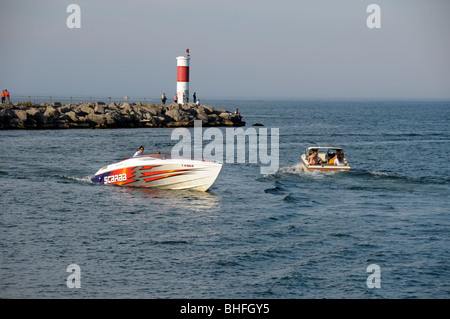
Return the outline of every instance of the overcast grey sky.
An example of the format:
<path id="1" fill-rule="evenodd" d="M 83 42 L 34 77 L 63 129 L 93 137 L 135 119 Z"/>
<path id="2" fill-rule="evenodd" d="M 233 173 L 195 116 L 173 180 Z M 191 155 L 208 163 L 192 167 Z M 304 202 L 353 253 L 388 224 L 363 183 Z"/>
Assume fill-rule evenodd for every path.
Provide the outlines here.
<path id="1" fill-rule="evenodd" d="M 190 91 L 207 98 L 450 98 L 450 0 L 279 0 L 275 1 L 255 0 L 151 0 L 145 1 L 69 0 L 18 0 L 0 2 L 0 19 L 1 41 L 0 48 L 0 86 L 18 95 L 159 97 L 163 91 L 172 96 L 176 90 L 176 56 L 183 55 L 187 47 L 191 53 Z M 69 29 L 66 24 L 67 16 L 66 8 L 73 2 L 81 7 L 81 29 Z M 373 2 L 381 7 L 381 29 L 368 29 L 366 7 Z"/>

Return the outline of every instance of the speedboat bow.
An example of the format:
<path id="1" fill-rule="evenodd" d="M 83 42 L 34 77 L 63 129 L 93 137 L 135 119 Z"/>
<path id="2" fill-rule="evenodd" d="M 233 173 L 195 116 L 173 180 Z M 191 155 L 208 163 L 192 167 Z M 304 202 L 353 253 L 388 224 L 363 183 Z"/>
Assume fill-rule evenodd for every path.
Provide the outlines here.
<path id="1" fill-rule="evenodd" d="M 217 162 L 204 160 L 178 159 L 171 158 L 169 155 L 141 155 L 124 160 L 104 167 L 99 170 L 91 180 L 95 183 L 117 185 L 123 186 L 146 187 L 165 189 L 190 189 L 202 191 L 206 191 L 215 181 L 223 165 Z"/>
<path id="2" fill-rule="evenodd" d="M 314 170 L 323 171 L 350 171 L 351 168 L 346 159 L 342 148 L 330 147 L 322 147 L 308 147 L 305 151 L 301 156 L 302 167 L 304 171 L 316 171 Z M 312 155 L 315 150 L 317 153 L 317 163 L 313 164 L 310 164 L 308 158 Z M 338 156 L 342 161 L 335 161 L 340 165 L 336 165 L 334 162 Z"/>

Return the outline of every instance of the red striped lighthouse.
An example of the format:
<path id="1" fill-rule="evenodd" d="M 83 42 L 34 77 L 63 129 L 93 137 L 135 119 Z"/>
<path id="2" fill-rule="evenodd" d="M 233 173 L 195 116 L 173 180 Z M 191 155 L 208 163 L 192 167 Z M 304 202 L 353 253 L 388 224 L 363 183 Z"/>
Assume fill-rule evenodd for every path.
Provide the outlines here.
<path id="1" fill-rule="evenodd" d="M 189 63 L 190 59 L 189 48 L 186 51 L 186 56 L 180 56 L 176 58 L 177 60 L 177 91 L 178 103 L 185 104 L 189 103 Z"/>

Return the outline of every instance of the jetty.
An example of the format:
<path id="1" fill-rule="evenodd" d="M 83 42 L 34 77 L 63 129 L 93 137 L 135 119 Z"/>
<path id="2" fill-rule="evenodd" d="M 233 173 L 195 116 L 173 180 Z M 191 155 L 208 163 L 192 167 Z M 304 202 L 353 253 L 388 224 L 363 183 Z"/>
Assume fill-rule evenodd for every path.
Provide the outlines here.
<path id="1" fill-rule="evenodd" d="M 85 103 L 63 104 L 59 102 L 38 104 L 27 102 L 0 104 L 0 129 L 59 129 L 82 128 L 128 128 L 151 127 L 194 127 L 194 120 L 202 120 L 202 126 L 246 126 L 240 114 L 235 114 L 225 109 L 217 109 L 210 106 L 191 103 L 183 104 L 173 103 L 166 105 L 135 103 L 113 103 L 106 104 L 100 101 Z"/>

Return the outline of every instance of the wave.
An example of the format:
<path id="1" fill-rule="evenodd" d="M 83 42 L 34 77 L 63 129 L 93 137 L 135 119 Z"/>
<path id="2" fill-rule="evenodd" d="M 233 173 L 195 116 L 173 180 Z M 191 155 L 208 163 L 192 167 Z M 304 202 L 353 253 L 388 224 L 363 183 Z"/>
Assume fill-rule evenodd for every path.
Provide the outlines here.
<path id="1" fill-rule="evenodd" d="M 285 189 L 283 187 L 277 186 L 276 187 L 267 189 L 264 190 L 265 193 L 268 193 L 277 195 L 281 195 L 285 194 Z"/>
<path id="2" fill-rule="evenodd" d="M 349 174 L 350 175 L 355 178 L 364 178 L 381 180 L 386 179 L 386 180 L 390 179 L 395 180 L 399 180 L 406 179 L 406 177 L 404 177 L 392 174 L 385 172 L 371 171 L 353 170 L 355 171 L 350 171 Z"/>
<path id="3" fill-rule="evenodd" d="M 348 173 L 349 175 L 356 178 L 364 178 L 372 180 L 386 181 L 390 181 L 399 183 L 418 184 L 436 184 L 441 185 L 449 183 L 450 179 L 448 176 L 436 176 L 432 177 L 428 176 L 422 176 L 418 177 L 398 175 L 396 174 L 383 172 L 371 171 L 353 171 Z"/>
<path id="4" fill-rule="evenodd" d="M 284 201 L 291 202 L 296 202 L 298 201 L 293 194 L 289 193 L 291 194 L 286 195 L 283 199 Z"/>

